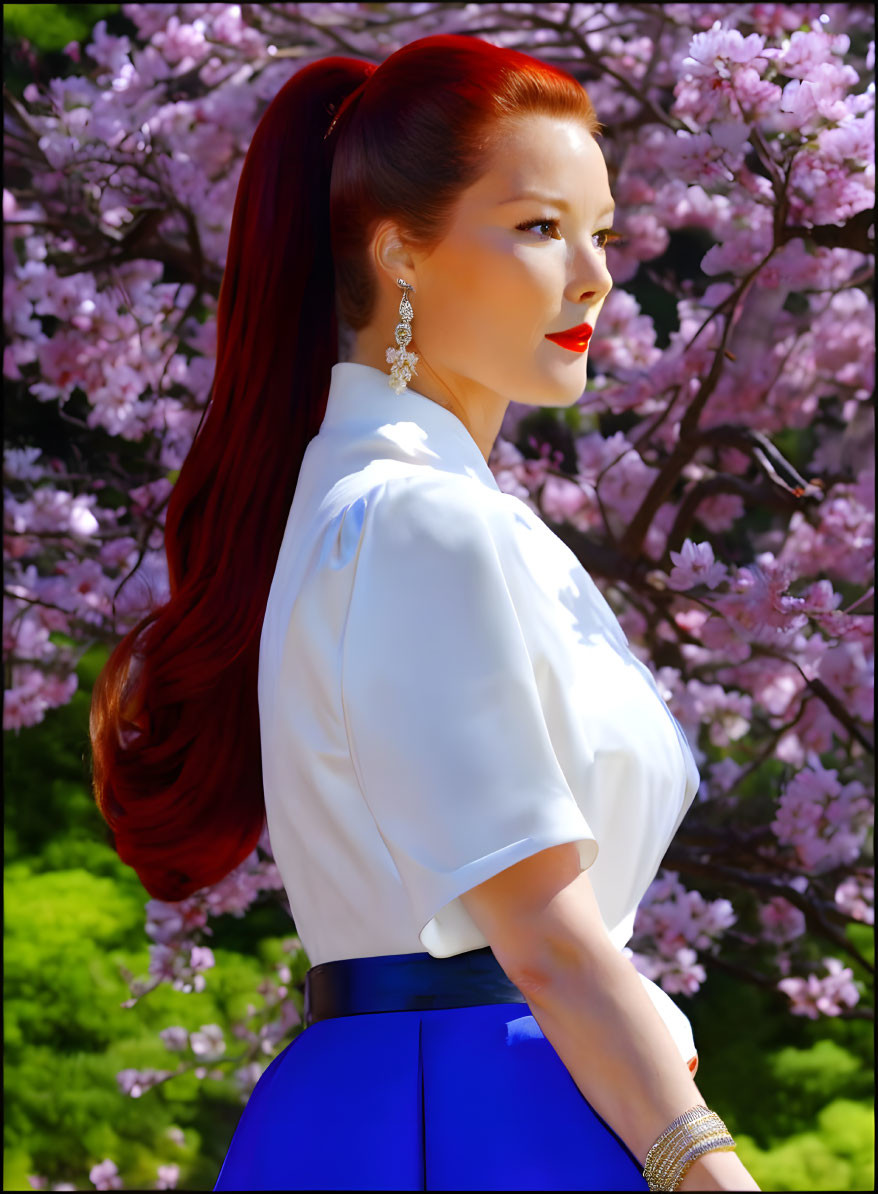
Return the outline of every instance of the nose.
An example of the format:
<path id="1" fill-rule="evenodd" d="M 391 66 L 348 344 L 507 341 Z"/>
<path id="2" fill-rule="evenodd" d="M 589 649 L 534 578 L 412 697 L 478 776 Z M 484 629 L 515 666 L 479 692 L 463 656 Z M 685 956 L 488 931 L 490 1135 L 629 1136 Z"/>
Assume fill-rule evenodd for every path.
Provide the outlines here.
<path id="1" fill-rule="evenodd" d="M 608 269 L 604 250 L 596 249 L 593 242 L 590 238 L 575 255 L 572 264 L 571 277 L 565 296 L 573 303 L 587 302 L 594 304 L 603 302 L 614 284 Z"/>

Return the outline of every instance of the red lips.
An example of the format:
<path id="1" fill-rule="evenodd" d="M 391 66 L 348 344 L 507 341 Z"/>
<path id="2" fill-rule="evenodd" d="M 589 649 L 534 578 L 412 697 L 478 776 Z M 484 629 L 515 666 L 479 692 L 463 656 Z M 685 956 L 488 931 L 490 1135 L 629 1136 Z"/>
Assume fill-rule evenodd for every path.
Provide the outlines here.
<path id="1" fill-rule="evenodd" d="M 581 352 L 586 350 L 593 331 L 593 327 L 586 322 L 576 327 L 559 333 L 546 334 L 546 338 L 572 351 Z"/>

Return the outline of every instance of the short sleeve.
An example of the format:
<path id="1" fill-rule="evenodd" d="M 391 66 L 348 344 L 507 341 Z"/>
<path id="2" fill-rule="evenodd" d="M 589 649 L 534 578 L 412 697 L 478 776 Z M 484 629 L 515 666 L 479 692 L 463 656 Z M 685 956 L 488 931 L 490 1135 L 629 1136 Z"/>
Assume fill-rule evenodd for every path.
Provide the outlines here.
<path id="1" fill-rule="evenodd" d="M 435 479 L 396 478 L 379 489 L 365 512 L 342 649 L 342 699 L 351 754 L 361 789 L 407 893 L 421 943 L 433 956 L 447 956 L 487 944 L 458 897 L 510 866 L 550 846 L 576 841 L 583 870 L 592 865 L 599 851 L 596 840 L 566 780 L 552 746 L 520 620 L 511 596 L 495 522 L 498 512 L 471 479 L 445 476 Z M 511 552 L 505 568 L 516 566 Z"/>

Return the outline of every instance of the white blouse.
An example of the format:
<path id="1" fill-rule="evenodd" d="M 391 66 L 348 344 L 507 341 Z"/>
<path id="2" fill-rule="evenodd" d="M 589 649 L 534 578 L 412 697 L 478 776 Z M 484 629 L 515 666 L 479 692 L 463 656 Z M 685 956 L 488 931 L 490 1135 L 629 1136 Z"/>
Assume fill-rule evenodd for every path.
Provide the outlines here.
<path id="1" fill-rule="evenodd" d="M 312 966 L 333 959 L 425 951 L 439 958 L 488 945 L 458 897 L 475 885 L 551 845 L 575 841 L 612 941 L 621 951 L 632 935 L 636 910 L 701 782 L 689 745 L 646 666 L 634 656 L 615 614 L 572 552 L 522 500 L 501 490 L 477 445 L 456 415 L 410 388 L 397 396 L 380 369 L 344 361 L 333 366 L 325 418 L 306 449 L 268 600 L 260 642 L 258 696 L 268 833 L 298 931 Z M 640 975 L 687 1062 L 696 1053 L 688 1019 L 664 991 Z"/>

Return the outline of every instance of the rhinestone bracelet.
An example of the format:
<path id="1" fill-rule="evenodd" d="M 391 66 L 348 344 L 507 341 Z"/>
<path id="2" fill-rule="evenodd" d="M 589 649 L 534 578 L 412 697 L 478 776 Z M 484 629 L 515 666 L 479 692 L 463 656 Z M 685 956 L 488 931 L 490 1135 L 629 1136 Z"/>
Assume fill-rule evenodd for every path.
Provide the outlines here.
<path id="1" fill-rule="evenodd" d="M 646 1157 L 643 1176 L 648 1177 L 660 1169 L 665 1158 L 682 1139 L 690 1140 L 687 1134 L 689 1126 L 712 1114 L 705 1105 L 697 1105 L 682 1114 L 675 1119 L 655 1142 Z"/>
<path id="2" fill-rule="evenodd" d="M 682 1168 L 695 1148 L 702 1148 L 702 1153 L 708 1151 L 716 1145 L 727 1144 L 730 1138 L 726 1132 L 710 1132 L 686 1143 L 678 1152 L 660 1171 L 653 1176 L 653 1182 L 660 1190 L 667 1191 L 674 1190 L 679 1179 Z"/>
<path id="3" fill-rule="evenodd" d="M 728 1131 L 710 1131 L 685 1145 L 657 1177 L 658 1184 L 662 1190 L 672 1191 L 676 1189 L 684 1173 L 697 1157 L 709 1151 L 736 1147 Z"/>
<path id="4" fill-rule="evenodd" d="M 676 1118 L 655 1142 L 646 1157 L 643 1174 L 648 1183 L 650 1191 L 671 1191 L 677 1188 L 678 1183 L 693 1161 L 706 1152 L 714 1150 L 727 1151 L 736 1147 L 733 1140 L 721 1118 L 702 1104 L 695 1106 Z"/>
<path id="5" fill-rule="evenodd" d="M 732 1151 L 736 1149 L 736 1145 L 730 1134 L 726 1133 L 695 1146 L 686 1154 L 676 1175 L 673 1182 L 668 1188 L 672 1191 L 677 1190 L 681 1181 L 692 1164 L 698 1157 L 709 1151 Z"/>
<path id="6" fill-rule="evenodd" d="M 727 1135 L 727 1129 L 718 1116 L 711 1115 L 710 1118 L 705 1117 L 691 1128 L 687 1134 L 674 1142 L 673 1146 L 652 1163 L 652 1177 L 662 1190 L 670 1187 L 671 1177 L 678 1169 L 689 1149 L 707 1140 Z"/>

